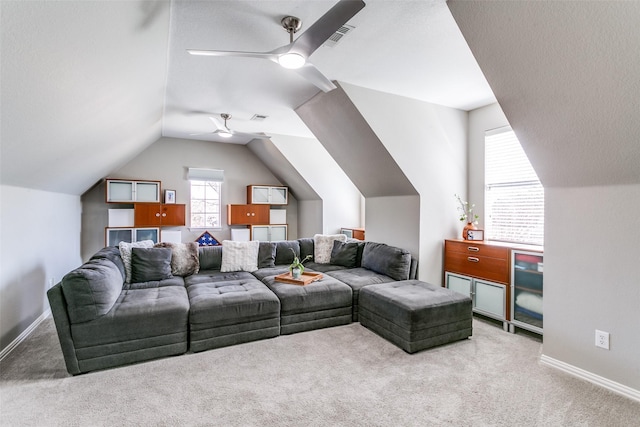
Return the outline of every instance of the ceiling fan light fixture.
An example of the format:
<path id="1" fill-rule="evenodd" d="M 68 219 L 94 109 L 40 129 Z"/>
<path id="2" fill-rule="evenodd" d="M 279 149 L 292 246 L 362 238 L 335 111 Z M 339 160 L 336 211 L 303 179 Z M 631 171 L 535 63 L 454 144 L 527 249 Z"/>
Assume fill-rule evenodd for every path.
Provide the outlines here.
<path id="1" fill-rule="evenodd" d="M 306 59 L 301 55 L 297 53 L 286 53 L 278 57 L 278 61 L 281 66 L 288 69 L 298 69 L 305 65 Z"/>

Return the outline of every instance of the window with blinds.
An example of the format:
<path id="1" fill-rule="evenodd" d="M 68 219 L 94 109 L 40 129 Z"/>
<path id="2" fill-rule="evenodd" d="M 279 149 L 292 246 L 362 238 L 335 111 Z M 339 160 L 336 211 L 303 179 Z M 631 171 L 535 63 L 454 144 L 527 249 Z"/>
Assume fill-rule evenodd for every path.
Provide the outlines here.
<path id="1" fill-rule="evenodd" d="M 485 237 L 491 240 L 539 245 L 543 245 L 544 237 L 544 190 L 538 178 L 516 136 L 511 128 L 502 128 L 485 133 Z"/>

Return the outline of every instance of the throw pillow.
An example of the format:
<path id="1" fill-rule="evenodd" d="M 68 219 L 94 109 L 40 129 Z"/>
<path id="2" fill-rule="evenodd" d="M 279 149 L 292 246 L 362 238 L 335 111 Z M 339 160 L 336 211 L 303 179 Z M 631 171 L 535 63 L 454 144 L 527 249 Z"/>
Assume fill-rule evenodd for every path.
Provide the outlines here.
<path id="1" fill-rule="evenodd" d="M 259 242 L 258 261 L 258 268 L 270 268 L 275 267 L 276 242 Z"/>
<path id="2" fill-rule="evenodd" d="M 232 241 L 226 240 L 222 242 L 222 259 L 221 272 L 230 272 L 243 271 L 252 272 L 258 269 L 257 265 L 259 248 L 259 241 Z"/>
<path id="3" fill-rule="evenodd" d="M 172 251 L 168 248 L 132 248 L 132 256 L 131 267 L 132 273 L 131 282 L 135 283 L 164 280 L 172 277 L 171 272 L 171 263 Z"/>
<path id="4" fill-rule="evenodd" d="M 333 242 L 336 241 L 345 242 L 347 238 L 346 235 L 340 234 L 330 235 L 326 235 L 316 234 L 314 237 L 314 259 L 315 263 L 322 264 L 326 264 L 330 263 L 332 248 L 333 250 Z"/>
<path id="5" fill-rule="evenodd" d="M 278 241 L 276 244 L 275 265 L 290 265 L 293 261 L 296 256 L 301 259 L 300 256 L 300 247 L 298 241 L 292 240 L 290 241 Z"/>
<path id="6" fill-rule="evenodd" d="M 214 246 L 203 246 L 199 248 L 199 264 L 201 270 L 220 270 L 222 263 L 222 245 L 218 245 Z"/>
<path id="7" fill-rule="evenodd" d="M 125 242 L 119 242 L 119 248 L 121 256 L 125 269 L 126 276 L 125 281 L 127 283 L 131 283 L 131 260 L 132 248 L 136 247 L 139 248 L 152 248 L 155 243 L 151 240 L 144 240 L 142 241 L 129 243 Z"/>
<path id="8" fill-rule="evenodd" d="M 333 243 L 333 248 L 331 254 L 330 260 L 330 264 L 335 265 L 343 266 L 349 268 L 356 268 L 356 263 L 358 248 L 358 243 L 347 243 L 336 240 Z"/>
<path id="9" fill-rule="evenodd" d="M 188 276 L 198 273 L 200 266 L 199 261 L 198 242 L 180 243 L 162 242 L 157 244 L 153 247 L 160 248 L 168 248 L 172 250 L 171 263 L 171 272 L 173 276 Z"/>

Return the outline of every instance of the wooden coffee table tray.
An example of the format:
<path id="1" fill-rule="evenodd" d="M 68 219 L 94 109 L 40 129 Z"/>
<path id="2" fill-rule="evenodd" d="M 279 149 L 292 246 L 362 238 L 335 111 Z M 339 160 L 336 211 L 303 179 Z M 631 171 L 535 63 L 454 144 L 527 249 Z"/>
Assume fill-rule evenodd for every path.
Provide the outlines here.
<path id="1" fill-rule="evenodd" d="M 275 280 L 281 282 L 297 285 L 304 286 L 315 281 L 319 280 L 323 277 L 322 273 L 310 272 L 302 272 L 300 279 L 294 279 L 290 271 L 286 273 L 275 276 Z"/>

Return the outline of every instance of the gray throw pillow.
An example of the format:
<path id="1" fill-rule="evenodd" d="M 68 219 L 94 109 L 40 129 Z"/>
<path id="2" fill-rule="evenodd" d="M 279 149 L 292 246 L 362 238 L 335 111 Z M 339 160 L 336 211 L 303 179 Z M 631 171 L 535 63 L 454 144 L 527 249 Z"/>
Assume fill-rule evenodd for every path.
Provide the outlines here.
<path id="1" fill-rule="evenodd" d="M 276 242 L 260 242 L 259 246 L 258 257 L 258 268 L 270 268 L 275 267 Z"/>
<path id="2" fill-rule="evenodd" d="M 289 265 L 293 262 L 294 254 L 300 259 L 300 246 L 298 240 L 292 240 L 290 241 L 280 241 L 276 242 L 276 248 L 275 265 Z"/>
<path id="3" fill-rule="evenodd" d="M 132 273 L 132 283 L 136 283 L 152 281 L 157 281 L 170 278 L 172 277 L 171 270 L 171 261 L 172 251 L 168 248 L 132 248 L 132 259 L 131 263 Z"/>
<path id="4" fill-rule="evenodd" d="M 343 266 L 349 268 L 355 268 L 356 264 L 358 249 L 358 243 L 348 243 L 337 241 L 337 240 L 333 242 L 333 247 L 331 253 L 330 264 L 335 265 Z"/>
<path id="5" fill-rule="evenodd" d="M 222 263 L 222 246 L 221 245 L 217 246 L 203 246 L 199 247 L 199 260 L 200 270 L 220 270 Z"/>
<path id="6" fill-rule="evenodd" d="M 366 242 L 363 252 L 362 259 L 362 267 L 366 268 L 375 272 L 386 275 L 396 280 L 407 280 L 409 276 L 411 261 L 411 254 L 406 250 L 381 243 L 371 242 Z"/>

